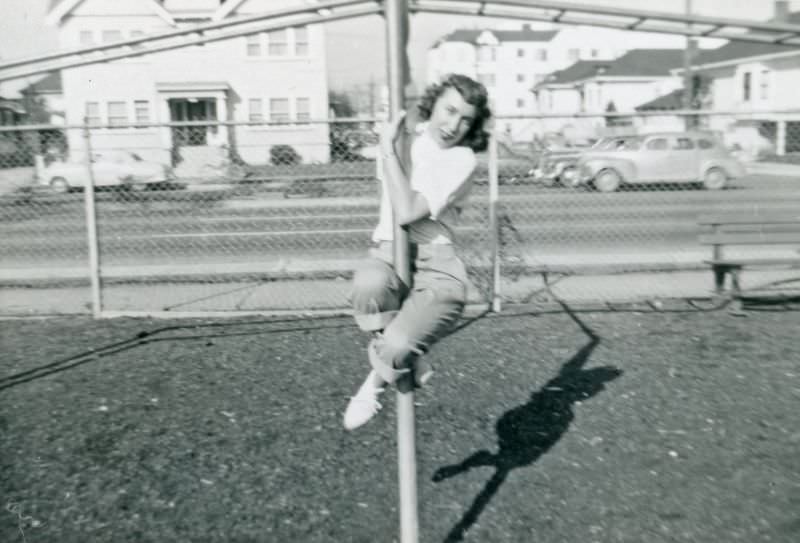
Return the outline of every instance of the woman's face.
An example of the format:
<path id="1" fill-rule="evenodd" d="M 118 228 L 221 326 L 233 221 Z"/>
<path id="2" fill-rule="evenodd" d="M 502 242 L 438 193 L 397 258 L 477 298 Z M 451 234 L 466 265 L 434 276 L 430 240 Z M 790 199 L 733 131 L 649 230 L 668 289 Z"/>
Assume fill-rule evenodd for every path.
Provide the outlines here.
<path id="1" fill-rule="evenodd" d="M 441 148 L 449 148 L 459 144 L 470 129 L 475 120 L 476 108 L 466 102 L 458 90 L 448 86 L 437 100 L 434 106 L 429 120 L 428 131 Z"/>

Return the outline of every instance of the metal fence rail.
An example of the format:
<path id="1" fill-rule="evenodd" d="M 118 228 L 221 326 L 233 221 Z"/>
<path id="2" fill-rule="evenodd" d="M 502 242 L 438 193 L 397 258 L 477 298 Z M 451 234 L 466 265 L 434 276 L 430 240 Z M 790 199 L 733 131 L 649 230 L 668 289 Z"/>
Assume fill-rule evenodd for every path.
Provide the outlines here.
<path id="1" fill-rule="evenodd" d="M 100 306 L 103 314 L 346 311 L 350 274 L 355 262 L 365 254 L 377 216 L 379 194 L 375 174 L 376 119 L 338 121 L 187 123 L 63 127 L 51 126 L 0 128 L 0 239 L 3 312 L 88 312 Z M 680 272 L 705 272 L 706 249 L 697 244 L 697 215 L 711 211 L 796 210 L 800 201 L 800 159 L 800 118 L 785 112 L 738 113 L 665 111 L 641 115 L 570 115 L 496 119 L 495 134 L 499 196 L 495 207 L 490 201 L 489 154 L 481 155 L 469 206 L 464 210 L 459 231 L 460 248 L 471 274 L 471 301 L 485 303 L 495 293 L 503 303 L 542 301 L 557 296 L 611 302 L 637 297 L 656 298 L 690 292 Z M 747 168 L 746 176 L 727 179 L 724 188 L 704 187 L 702 170 L 690 182 L 642 183 L 626 178 L 612 191 L 599 190 L 598 179 L 583 179 L 578 160 L 606 141 L 609 146 L 629 135 L 681 129 L 688 123 L 721 144 Z M 700 149 L 666 149 L 665 172 L 673 175 L 682 161 Z M 656 270 L 676 272 L 671 274 L 643 273 Z M 50 302 L 27 303 L 34 297 Z"/>

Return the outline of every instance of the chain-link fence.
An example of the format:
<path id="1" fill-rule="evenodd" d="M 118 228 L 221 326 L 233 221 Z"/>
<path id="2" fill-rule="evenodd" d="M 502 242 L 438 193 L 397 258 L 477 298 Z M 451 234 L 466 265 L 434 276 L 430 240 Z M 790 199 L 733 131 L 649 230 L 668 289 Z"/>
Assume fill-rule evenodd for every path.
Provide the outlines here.
<path id="1" fill-rule="evenodd" d="M 338 311 L 346 309 L 351 269 L 364 255 L 377 219 L 379 186 L 375 178 L 376 119 L 321 122 L 306 120 L 292 122 L 222 123 L 194 122 L 162 124 L 65 127 L 2 127 L 0 155 L 3 308 L 6 313 L 103 310 L 103 314 L 177 312 L 184 313 Z M 596 302 L 692 294 L 687 273 L 707 292 L 713 283 L 705 264 L 712 250 L 698 243 L 698 216 L 708 212 L 797 211 L 799 202 L 800 120 L 778 112 L 761 116 L 667 111 L 650 114 L 495 119 L 495 152 L 480 155 L 473 192 L 459 229 L 459 244 L 471 274 L 471 301 L 531 302 L 559 296 Z M 496 198 L 489 179 L 496 166 L 498 185 Z M 794 253 L 793 246 L 768 250 Z"/>

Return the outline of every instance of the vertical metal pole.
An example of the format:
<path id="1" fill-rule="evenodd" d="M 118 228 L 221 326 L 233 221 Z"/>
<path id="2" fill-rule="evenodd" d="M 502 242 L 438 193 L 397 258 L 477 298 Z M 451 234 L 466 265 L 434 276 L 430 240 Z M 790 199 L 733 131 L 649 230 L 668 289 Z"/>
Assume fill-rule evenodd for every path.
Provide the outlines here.
<path id="1" fill-rule="evenodd" d="M 488 157 L 489 193 L 489 210 L 491 245 L 491 262 L 492 266 L 491 285 L 491 307 L 493 312 L 501 312 L 500 285 L 500 277 L 501 267 L 500 251 L 501 245 L 498 215 L 499 188 L 497 139 L 493 129 L 489 141 Z"/>
<path id="2" fill-rule="evenodd" d="M 417 479 L 415 432 L 414 382 L 412 374 L 408 373 L 397 382 L 397 420 L 400 538 L 400 543 L 418 543 Z M 384 1 L 388 60 L 389 105 L 391 118 L 394 120 L 405 105 L 405 90 L 409 77 L 406 50 L 408 35 L 408 9 L 406 0 L 388 0 Z M 395 271 L 403 282 L 410 287 L 412 283 L 410 260 L 410 249 L 407 231 L 394 220 L 394 263 Z"/>
<path id="3" fill-rule="evenodd" d="M 89 260 L 89 272 L 91 289 L 92 309 L 93 318 L 101 317 L 102 306 L 100 286 L 99 251 L 96 220 L 96 212 L 94 188 L 94 180 L 92 164 L 92 153 L 88 118 L 84 118 L 84 136 L 85 142 L 87 175 L 84 187 L 84 198 Z"/>

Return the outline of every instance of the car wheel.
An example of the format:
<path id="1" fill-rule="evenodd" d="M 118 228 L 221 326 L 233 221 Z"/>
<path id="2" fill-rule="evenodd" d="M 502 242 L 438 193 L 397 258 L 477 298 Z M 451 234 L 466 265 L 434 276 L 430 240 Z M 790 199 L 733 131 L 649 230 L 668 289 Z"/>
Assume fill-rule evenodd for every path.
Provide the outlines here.
<path id="1" fill-rule="evenodd" d="M 718 190 L 724 188 L 727 183 L 727 177 L 725 173 L 722 169 L 714 167 L 709 169 L 705 174 L 703 180 L 703 186 L 708 190 Z"/>
<path id="2" fill-rule="evenodd" d="M 71 188 L 69 184 L 65 178 L 61 177 L 54 177 L 50 182 L 50 186 L 53 191 L 57 193 L 62 194 L 70 192 Z"/>
<path id="3" fill-rule="evenodd" d="M 594 184 L 597 190 L 608 193 L 616 191 L 619 187 L 621 183 L 621 177 L 614 169 L 604 169 L 595 176 Z"/>

